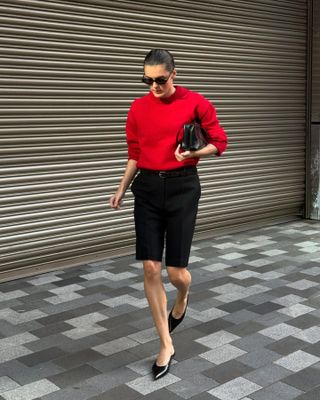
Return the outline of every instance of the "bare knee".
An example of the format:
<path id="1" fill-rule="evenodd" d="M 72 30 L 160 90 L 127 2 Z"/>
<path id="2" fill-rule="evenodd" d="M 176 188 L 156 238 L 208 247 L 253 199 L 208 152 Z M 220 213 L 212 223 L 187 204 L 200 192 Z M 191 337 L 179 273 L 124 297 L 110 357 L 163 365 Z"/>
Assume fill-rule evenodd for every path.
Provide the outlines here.
<path id="1" fill-rule="evenodd" d="M 157 280 L 160 278 L 161 280 L 161 262 L 157 261 L 149 260 L 147 260 L 143 262 L 144 272 L 144 276 L 147 281 L 152 281 Z"/>

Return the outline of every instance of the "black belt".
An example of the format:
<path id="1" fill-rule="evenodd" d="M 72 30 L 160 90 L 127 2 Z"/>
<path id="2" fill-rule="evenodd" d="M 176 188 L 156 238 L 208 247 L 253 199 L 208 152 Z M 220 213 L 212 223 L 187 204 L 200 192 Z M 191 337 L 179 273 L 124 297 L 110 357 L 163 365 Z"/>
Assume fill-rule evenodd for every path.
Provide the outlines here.
<path id="1" fill-rule="evenodd" d="M 140 173 L 142 174 L 151 175 L 157 175 L 162 178 L 179 177 L 184 176 L 195 175 L 197 174 L 197 170 L 196 166 L 191 166 L 189 167 L 185 167 L 177 169 L 169 170 L 158 170 L 140 169 Z"/>

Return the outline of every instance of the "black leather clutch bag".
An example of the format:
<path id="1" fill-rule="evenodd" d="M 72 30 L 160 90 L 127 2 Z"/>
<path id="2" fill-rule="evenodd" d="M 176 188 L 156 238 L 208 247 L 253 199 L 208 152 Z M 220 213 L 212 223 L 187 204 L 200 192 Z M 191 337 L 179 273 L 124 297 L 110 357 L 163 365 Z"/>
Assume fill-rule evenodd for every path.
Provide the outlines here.
<path id="1" fill-rule="evenodd" d="M 204 130 L 198 122 L 195 122 L 191 124 L 185 124 L 183 128 L 183 135 L 181 140 L 178 139 L 179 133 L 177 136 L 177 144 L 180 144 L 181 148 L 186 151 L 195 151 L 200 149 L 204 147 L 208 144 L 206 131 Z"/>

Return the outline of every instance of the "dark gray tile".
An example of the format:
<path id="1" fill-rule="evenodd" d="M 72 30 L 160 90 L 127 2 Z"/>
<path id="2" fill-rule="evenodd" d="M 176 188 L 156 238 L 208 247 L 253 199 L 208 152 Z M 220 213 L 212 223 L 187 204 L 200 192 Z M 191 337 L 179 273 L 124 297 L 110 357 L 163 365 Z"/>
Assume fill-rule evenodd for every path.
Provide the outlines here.
<path id="1" fill-rule="evenodd" d="M 51 324 L 38 329 L 33 330 L 32 333 L 33 334 L 40 338 L 46 337 L 55 334 L 61 333 L 69 330 L 73 328 L 72 327 L 71 325 L 62 321 L 54 324 Z"/>
<path id="2" fill-rule="evenodd" d="M 67 355 L 65 354 L 67 353 L 63 351 L 59 348 L 55 347 L 52 347 L 45 350 L 41 351 L 25 356 L 19 358 L 19 361 L 24 364 L 30 367 L 49 361 L 51 361 L 59 357 Z"/>
<path id="3" fill-rule="evenodd" d="M 281 380 L 284 382 L 301 390 L 305 392 L 309 391 L 320 385 L 320 370 L 310 367 L 298 372 L 293 374 Z"/>
<path id="4" fill-rule="evenodd" d="M 308 314 L 289 320 L 287 323 L 291 325 L 301 329 L 306 329 L 315 326 L 319 326 L 320 324 L 320 318 L 318 318 Z M 300 295 L 304 297 L 304 295 L 302 294 Z"/>
<path id="5" fill-rule="evenodd" d="M 255 313 L 262 314 L 266 314 L 277 310 L 283 308 L 281 305 L 270 302 L 268 302 L 258 305 L 249 307 L 248 310 Z"/>
<path id="6" fill-rule="evenodd" d="M 242 376 L 254 370 L 253 368 L 240 362 L 236 360 L 232 360 L 225 363 L 204 371 L 203 370 L 202 374 L 222 384 L 234 379 Z"/>
<path id="7" fill-rule="evenodd" d="M 320 398 L 320 386 L 317 387 L 311 390 L 304 394 L 300 395 L 293 400 L 319 400 Z"/>
<path id="8" fill-rule="evenodd" d="M 101 372 L 89 365 L 82 365 L 78 367 L 71 369 L 67 371 L 50 377 L 50 381 L 61 388 L 65 388 L 73 385 L 79 382 L 81 382 L 87 379 L 101 374 Z"/>
<path id="9" fill-rule="evenodd" d="M 123 384 L 105 392 L 97 396 L 92 397 L 87 400 L 136 400 L 141 399 L 141 394 L 135 391 L 127 386 Z"/>
<path id="10" fill-rule="evenodd" d="M 229 313 L 231 313 L 244 309 L 246 309 L 251 306 L 251 305 L 252 304 L 245 301 L 240 300 L 232 302 L 216 307 L 218 308 Z"/>
<path id="11" fill-rule="evenodd" d="M 67 354 L 54 360 L 55 364 L 60 366 L 67 370 L 67 369 L 71 369 L 82 365 L 87 363 L 96 361 L 105 358 L 105 356 L 91 349 L 87 349 L 71 354 Z"/>
<path id="12" fill-rule="evenodd" d="M 299 339 L 290 336 L 272 343 L 265 346 L 268 349 L 276 352 L 282 355 L 289 355 L 289 354 L 302 349 L 306 347 L 307 343 Z"/>

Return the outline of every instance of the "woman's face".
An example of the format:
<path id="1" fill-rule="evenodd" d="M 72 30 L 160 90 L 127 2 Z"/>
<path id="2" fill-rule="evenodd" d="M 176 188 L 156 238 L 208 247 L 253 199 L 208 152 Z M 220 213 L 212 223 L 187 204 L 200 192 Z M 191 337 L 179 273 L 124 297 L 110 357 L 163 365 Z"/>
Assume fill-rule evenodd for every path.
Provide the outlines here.
<path id="1" fill-rule="evenodd" d="M 158 65 L 144 65 L 144 76 L 150 78 L 154 79 L 159 78 L 163 78 L 168 79 L 165 84 L 160 84 L 153 82 L 149 87 L 154 96 L 158 98 L 165 98 L 171 96 L 175 91 L 173 80 L 176 75 L 176 69 L 171 72 L 167 71 L 165 64 L 160 64 Z"/>

